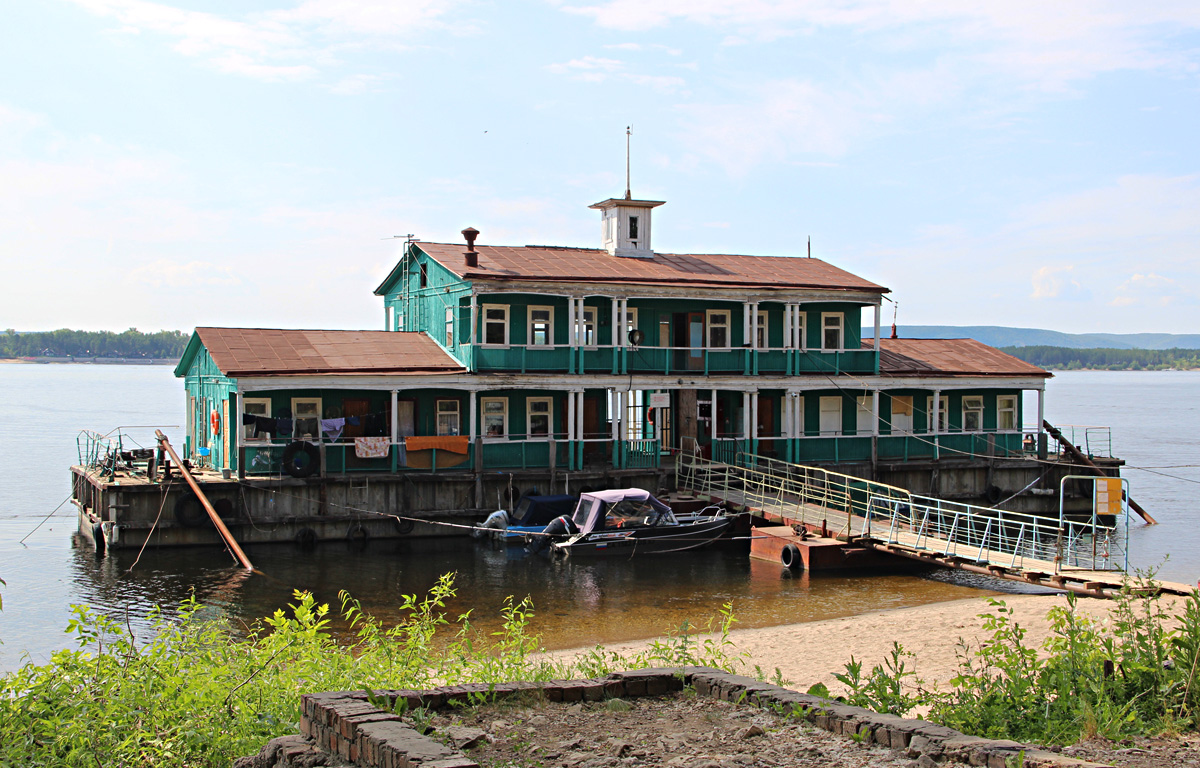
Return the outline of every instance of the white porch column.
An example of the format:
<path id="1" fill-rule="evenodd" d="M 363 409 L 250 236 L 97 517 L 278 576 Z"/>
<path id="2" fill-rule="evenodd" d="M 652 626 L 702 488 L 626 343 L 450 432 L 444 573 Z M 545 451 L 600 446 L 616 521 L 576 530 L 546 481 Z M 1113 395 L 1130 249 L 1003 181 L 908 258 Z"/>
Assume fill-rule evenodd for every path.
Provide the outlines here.
<path id="1" fill-rule="evenodd" d="M 742 439 L 748 439 L 750 435 L 750 420 L 751 396 L 749 391 L 743 391 L 743 410 Z"/>
<path id="2" fill-rule="evenodd" d="M 752 440 L 758 439 L 758 416 L 759 394 L 756 390 L 751 395 L 750 403 L 751 401 L 750 435 Z"/>
<path id="3" fill-rule="evenodd" d="M 752 342 L 752 338 L 750 329 L 751 307 L 751 302 L 748 300 L 743 303 L 743 326 L 744 330 L 743 345 Z M 728 340 L 729 345 L 733 347 L 732 333 L 730 333 Z"/>
<path id="4" fill-rule="evenodd" d="M 578 403 L 576 410 L 577 426 L 577 434 L 579 440 L 583 440 L 585 436 L 584 433 L 584 391 L 582 390 L 577 391 Z"/>
<path id="5" fill-rule="evenodd" d="M 618 320 L 620 313 L 620 299 L 613 297 L 611 301 L 611 323 L 612 329 L 611 342 L 611 346 L 614 350 L 621 345 L 620 339 L 623 335 Z"/>
<path id="6" fill-rule="evenodd" d="M 391 416 L 390 435 L 391 444 L 394 445 L 398 443 L 398 427 L 399 423 L 398 406 L 398 390 L 394 389 L 390 391 Z"/>
<path id="7" fill-rule="evenodd" d="M 572 441 L 576 439 L 575 434 L 575 407 L 576 403 L 575 398 L 575 392 L 572 390 L 567 393 L 568 398 L 567 405 L 567 440 Z"/>
<path id="8" fill-rule="evenodd" d="M 880 391 L 877 389 L 872 389 L 872 403 L 873 425 L 872 435 L 878 437 L 880 434 L 880 420 L 879 413 Z"/>
<path id="9" fill-rule="evenodd" d="M 786 350 L 792 348 L 792 340 L 793 304 L 787 303 L 785 307 L 783 323 L 783 346 Z"/>
<path id="10" fill-rule="evenodd" d="M 1039 435 L 1044 431 L 1044 423 L 1045 419 L 1044 412 L 1044 402 L 1045 392 L 1044 387 L 1037 390 L 1037 404 L 1038 420 L 1037 427 Z"/>
<path id="11" fill-rule="evenodd" d="M 234 430 L 234 439 L 232 442 L 234 451 L 244 447 L 245 427 L 243 424 L 244 408 L 244 397 L 240 387 L 234 389 L 234 393 L 236 401 L 235 413 L 231 415 L 231 424 L 226 425 L 226 428 Z"/>
<path id="12" fill-rule="evenodd" d="M 585 311 L 585 297 L 581 296 L 577 298 L 577 314 L 576 323 L 577 347 L 582 347 L 586 346 Z"/>
<path id="13" fill-rule="evenodd" d="M 793 340 L 792 344 L 794 349 L 801 350 L 805 349 L 805 340 L 803 337 L 803 331 L 801 319 L 801 305 L 795 304 L 793 307 L 793 321 L 792 328 Z"/>
<path id="14" fill-rule="evenodd" d="M 628 298 L 619 299 L 618 321 L 620 325 L 620 347 L 629 347 L 628 331 L 632 329 L 627 328 L 626 320 L 628 315 Z"/>
<path id="15" fill-rule="evenodd" d="M 477 296 L 473 291 L 470 296 L 470 321 L 471 325 L 468 336 L 468 342 L 472 345 L 476 344 L 478 331 L 478 309 Z"/>
<path id="16" fill-rule="evenodd" d="M 875 352 L 879 352 L 881 346 L 880 337 L 881 303 L 874 306 L 874 330 L 875 334 L 874 349 Z"/>
<path id="17" fill-rule="evenodd" d="M 935 459 L 940 457 L 940 443 L 939 432 L 941 405 L 940 400 L 940 389 L 935 389 L 933 396 L 933 407 L 930 409 L 931 413 L 930 417 L 932 429 L 930 430 L 934 435 L 934 439 Z"/>
<path id="18" fill-rule="evenodd" d="M 792 393 L 794 399 L 792 413 L 792 429 L 794 438 L 798 439 L 803 437 L 802 425 L 803 413 L 803 402 L 800 391 L 796 391 Z"/>
<path id="19" fill-rule="evenodd" d="M 757 331 L 758 327 L 759 309 L 759 303 L 756 301 L 751 304 L 750 319 L 750 334 L 751 348 L 756 350 L 759 349 L 758 336 Z"/>
<path id="20" fill-rule="evenodd" d="M 715 388 L 710 391 L 711 402 L 710 409 L 710 444 L 715 448 L 718 432 L 717 407 L 717 398 L 718 392 Z"/>
<path id="21" fill-rule="evenodd" d="M 477 393 L 474 389 L 469 392 L 469 441 L 473 446 L 478 434 L 477 413 Z"/>

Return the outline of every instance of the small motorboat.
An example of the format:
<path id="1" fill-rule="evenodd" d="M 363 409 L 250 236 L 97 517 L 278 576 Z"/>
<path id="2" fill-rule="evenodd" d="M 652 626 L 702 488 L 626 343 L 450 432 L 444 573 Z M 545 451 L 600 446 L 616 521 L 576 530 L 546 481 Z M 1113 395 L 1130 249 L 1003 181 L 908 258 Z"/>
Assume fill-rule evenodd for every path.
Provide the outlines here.
<path id="1" fill-rule="evenodd" d="M 732 526 L 733 518 L 725 514 L 724 510 L 714 505 L 681 521 L 667 505 L 642 489 L 618 489 L 581 494 L 573 515 L 555 518 L 541 534 L 528 535 L 530 551 L 540 551 L 548 546 L 552 553 L 566 555 L 631 555 L 682 551 L 703 547 L 726 535 Z"/>
<path id="2" fill-rule="evenodd" d="M 472 535 L 476 538 L 486 538 L 511 545 L 523 546 L 526 542 L 526 534 L 541 533 L 549 522 L 560 516 L 573 514 L 580 497 L 572 495 L 553 495 L 549 496 L 527 495 L 520 499 L 512 513 L 501 509 L 492 513 L 482 522 L 476 525 Z"/>

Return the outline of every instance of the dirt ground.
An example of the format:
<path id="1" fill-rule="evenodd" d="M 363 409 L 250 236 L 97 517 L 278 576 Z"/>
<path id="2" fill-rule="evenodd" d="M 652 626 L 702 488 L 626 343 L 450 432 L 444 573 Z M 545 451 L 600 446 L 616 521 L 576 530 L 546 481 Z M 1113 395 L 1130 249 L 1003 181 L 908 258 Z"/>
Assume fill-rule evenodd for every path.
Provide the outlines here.
<path id="1" fill-rule="evenodd" d="M 902 752 L 862 744 L 768 710 L 711 699 L 686 692 L 665 697 L 568 704 L 545 702 L 503 703 L 434 718 L 435 734 L 460 748 L 485 768 L 618 768 L 643 765 L 676 768 L 933 768 L 967 768 L 963 764 L 951 762 L 935 763 L 927 757 L 912 759 Z M 1175 737 L 1139 739 L 1124 743 L 1092 741 L 1050 751 L 1090 762 L 1122 768 L 1200 768 L 1200 734 L 1187 734 Z"/>
<path id="2" fill-rule="evenodd" d="M 777 713 L 746 705 L 736 705 L 686 692 L 665 697 L 568 704 L 544 702 L 494 705 L 472 710 L 457 717 L 439 717 L 433 722 L 438 731 L 462 749 L 474 741 L 478 744 L 464 751 L 484 768 L 599 768 L 641 765 L 680 768 L 744 768 L 786 766 L 801 768 L 907 768 L 924 764 L 883 747 L 863 745 Z M 948 768 L 959 768 L 957 763 L 941 763 Z"/>

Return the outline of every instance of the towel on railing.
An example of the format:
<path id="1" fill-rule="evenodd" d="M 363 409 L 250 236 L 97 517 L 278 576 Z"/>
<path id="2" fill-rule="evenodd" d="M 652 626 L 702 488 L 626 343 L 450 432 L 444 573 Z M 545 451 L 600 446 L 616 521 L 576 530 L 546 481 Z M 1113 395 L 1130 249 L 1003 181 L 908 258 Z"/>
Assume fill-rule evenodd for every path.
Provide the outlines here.
<path id="1" fill-rule="evenodd" d="M 355 455 L 359 458 L 386 458 L 389 454 L 390 438 L 386 437 L 355 437 Z"/>
<path id="2" fill-rule="evenodd" d="M 405 439 L 408 451 L 435 449 L 466 455 L 469 447 L 469 440 L 467 436 L 410 436 Z"/>

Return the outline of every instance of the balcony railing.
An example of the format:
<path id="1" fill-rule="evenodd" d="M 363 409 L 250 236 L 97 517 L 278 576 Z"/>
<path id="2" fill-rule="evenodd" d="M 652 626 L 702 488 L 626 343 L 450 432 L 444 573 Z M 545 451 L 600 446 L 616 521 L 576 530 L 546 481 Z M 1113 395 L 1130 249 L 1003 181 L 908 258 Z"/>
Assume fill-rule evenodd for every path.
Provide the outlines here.
<path id="1" fill-rule="evenodd" d="M 871 349 L 835 351 L 780 349 L 757 350 L 745 347 L 715 349 L 692 347 L 613 347 L 609 346 L 585 347 L 530 345 L 489 346 L 476 344 L 472 351 L 472 369 L 479 371 L 602 373 L 660 373 L 666 375 L 689 373 L 704 375 L 737 375 L 822 373 L 826 374 L 855 373 L 874 373 L 877 369 L 877 354 Z"/>

